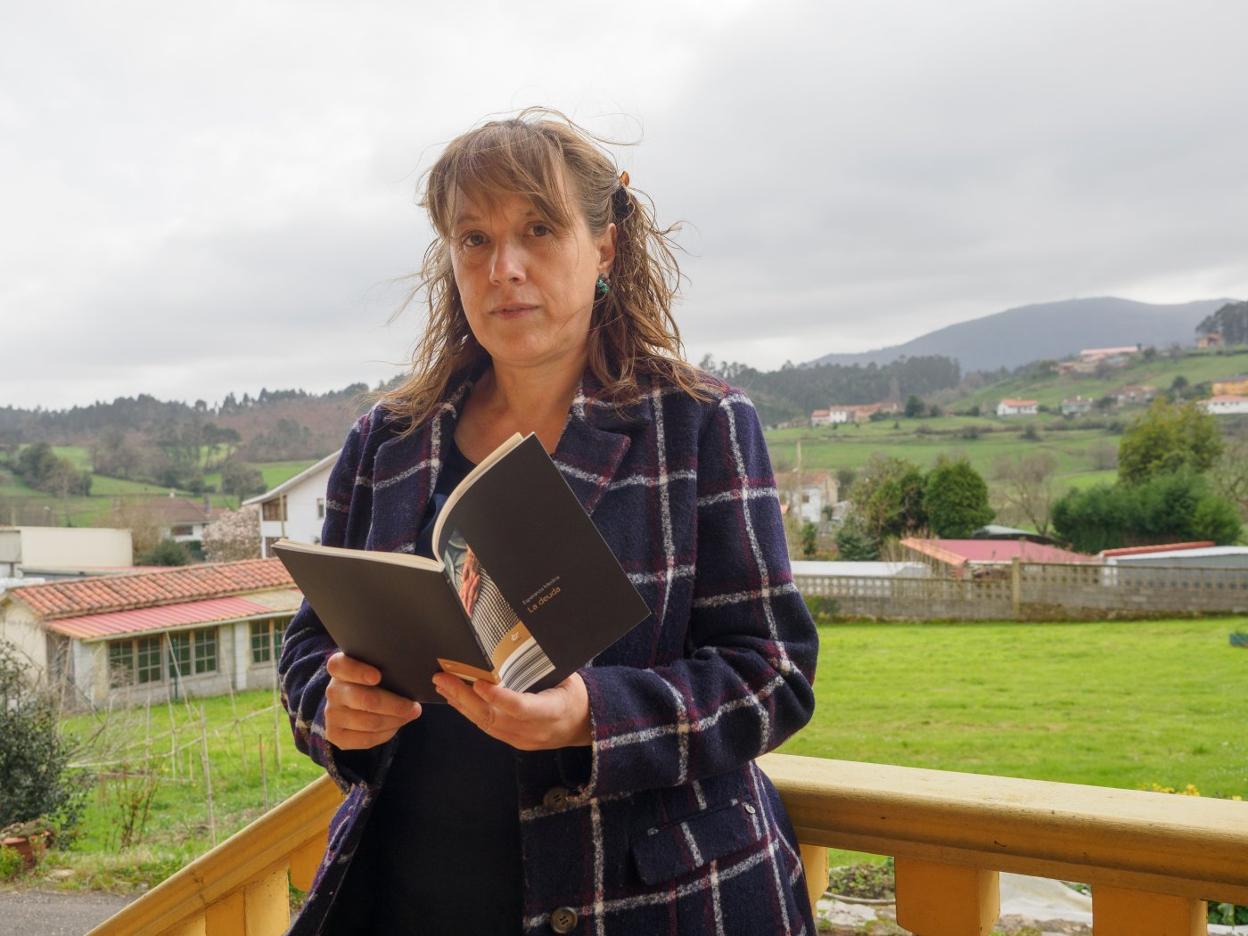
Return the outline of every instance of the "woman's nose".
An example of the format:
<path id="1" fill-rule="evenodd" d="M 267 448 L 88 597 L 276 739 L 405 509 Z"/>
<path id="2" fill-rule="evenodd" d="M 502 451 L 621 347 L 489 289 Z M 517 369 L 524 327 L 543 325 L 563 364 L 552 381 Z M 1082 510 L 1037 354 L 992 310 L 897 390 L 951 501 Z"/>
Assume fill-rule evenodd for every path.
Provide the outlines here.
<path id="1" fill-rule="evenodd" d="M 525 260 L 522 248 L 518 245 L 505 241 L 500 241 L 497 245 L 492 259 L 491 272 L 491 282 L 500 285 L 505 282 L 516 283 L 523 282 L 525 278 Z"/>

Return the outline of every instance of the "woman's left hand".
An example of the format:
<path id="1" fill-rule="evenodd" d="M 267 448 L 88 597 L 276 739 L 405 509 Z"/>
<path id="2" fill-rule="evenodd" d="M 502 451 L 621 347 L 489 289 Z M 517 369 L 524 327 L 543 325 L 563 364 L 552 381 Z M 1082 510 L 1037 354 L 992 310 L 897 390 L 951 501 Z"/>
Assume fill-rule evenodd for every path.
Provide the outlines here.
<path id="1" fill-rule="evenodd" d="M 436 690 L 453 707 L 486 733 L 520 750 L 528 751 L 558 749 L 563 747 L 589 745 L 591 740 L 588 694 L 580 674 L 574 673 L 555 687 L 536 693 L 521 693 L 480 681 L 470 684 L 450 674 L 440 673 L 432 677 Z"/>

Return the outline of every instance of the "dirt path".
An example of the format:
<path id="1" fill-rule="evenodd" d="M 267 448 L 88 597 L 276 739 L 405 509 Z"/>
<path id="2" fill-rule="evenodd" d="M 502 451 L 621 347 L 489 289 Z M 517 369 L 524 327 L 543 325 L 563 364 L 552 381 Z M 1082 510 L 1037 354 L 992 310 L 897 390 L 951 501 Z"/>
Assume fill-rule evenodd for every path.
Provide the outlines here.
<path id="1" fill-rule="evenodd" d="M 77 893 L 30 890 L 0 889 L 0 920 L 4 920 L 3 932 L 15 936 L 80 936 L 113 914 L 133 898 L 88 892 Z"/>

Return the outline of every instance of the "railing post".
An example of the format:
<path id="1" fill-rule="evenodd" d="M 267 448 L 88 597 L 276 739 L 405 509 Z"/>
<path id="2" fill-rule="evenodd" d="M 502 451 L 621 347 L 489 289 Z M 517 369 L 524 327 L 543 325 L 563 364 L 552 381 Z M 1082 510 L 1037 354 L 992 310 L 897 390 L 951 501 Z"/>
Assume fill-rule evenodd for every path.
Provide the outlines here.
<path id="1" fill-rule="evenodd" d="M 818 845 L 800 844 L 800 856 L 802 861 L 810 905 L 813 913 L 817 906 L 817 902 L 827 889 L 829 878 L 829 870 L 828 849 L 824 846 Z"/>
<path id="2" fill-rule="evenodd" d="M 205 936 L 229 936 L 246 932 L 246 915 L 242 891 L 232 893 L 208 906 L 204 914 L 206 922 Z"/>
<path id="3" fill-rule="evenodd" d="M 1208 931 L 1206 901 L 1185 897 L 1159 894 L 1094 884 L 1092 891 L 1093 909 L 1093 923 L 1095 936 L 1206 936 Z"/>
<path id="4" fill-rule="evenodd" d="M 288 880 L 289 865 L 283 861 L 248 884 L 244 891 L 246 927 L 246 936 L 281 936 L 290 924 Z"/>
<path id="5" fill-rule="evenodd" d="M 896 858 L 895 863 L 895 879 L 897 918 L 898 924 L 918 936 L 988 936 L 999 916 L 999 873 L 968 866 L 943 864 L 908 858 Z"/>

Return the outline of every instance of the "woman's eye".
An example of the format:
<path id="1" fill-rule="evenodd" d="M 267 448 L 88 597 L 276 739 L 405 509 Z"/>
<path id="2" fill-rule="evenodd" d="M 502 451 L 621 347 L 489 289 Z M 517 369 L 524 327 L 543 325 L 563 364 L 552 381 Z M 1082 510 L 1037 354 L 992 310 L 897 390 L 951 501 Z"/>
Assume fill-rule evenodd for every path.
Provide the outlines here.
<path id="1" fill-rule="evenodd" d="M 484 235 L 479 232 L 469 232 L 461 236 L 460 241 L 460 245 L 465 248 L 481 246 L 485 241 Z"/>
<path id="2" fill-rule="evenodd" d="M 553 230 L 549 225 L 539 222 L 537 222 L 530 226 L 530 233 L 537 237 L 547 236 L 553 234 Z"/>

